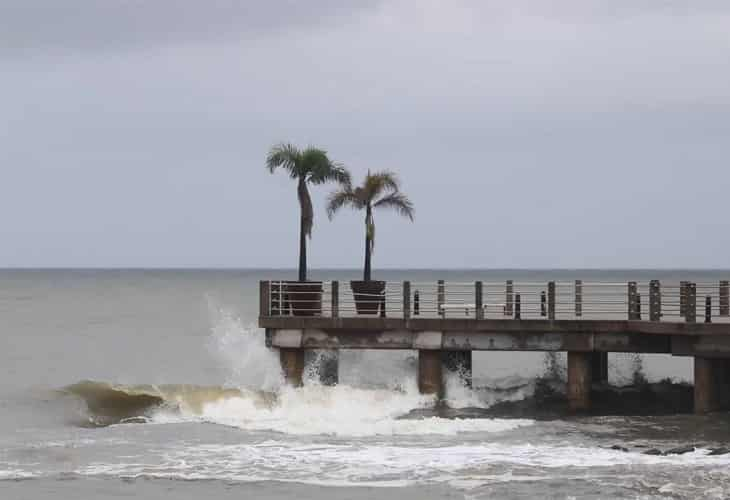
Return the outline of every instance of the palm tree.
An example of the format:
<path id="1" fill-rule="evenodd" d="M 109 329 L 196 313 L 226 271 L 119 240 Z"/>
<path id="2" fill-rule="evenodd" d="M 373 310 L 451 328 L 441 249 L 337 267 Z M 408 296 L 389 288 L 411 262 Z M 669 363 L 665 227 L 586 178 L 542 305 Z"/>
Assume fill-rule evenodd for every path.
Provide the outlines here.
<path id="1" fill-rule="evenodd" d="M 391 209 L 413 221 L 415 212 L 413 204 L 407 196 L 400 191 L 400 182 L 394 173 L 387 171 L 373 173 L 368 173 L 362 185 L 354 188 L 349 184 L 344 184 L 340 190 L 331 193 L 328 200 L 327 211 L 330 221 L 342 207 L 348 206 L 354 209 L 365 211 L 365 248 L 364 281 L 371 281 L 371 259 L 375 243 L 375 223 L 372 210 L 379 209 Z"/>
<path id="2" fill-rule="evenodd" d="M 300 240 L 299 263 L 299 282 L 307 282 L 307 268 L 306 237 L 310 237 L 313 225 L 313 210 L 312 203 L 307 184 L 319 185 L 331 182 L 338 182 L 344 185 L 350 185 L 350 174 L 341 164 L 331 161 L 324 150 L 310 146 L 302 150 L 289 143 L 282 143 L 272 147 L 267 155 L 266 164 L 269 171 L 273 174 L 277 168 L 281 167 L 294 179 L 298 182 L 297 191 L 300 208 Z"/>

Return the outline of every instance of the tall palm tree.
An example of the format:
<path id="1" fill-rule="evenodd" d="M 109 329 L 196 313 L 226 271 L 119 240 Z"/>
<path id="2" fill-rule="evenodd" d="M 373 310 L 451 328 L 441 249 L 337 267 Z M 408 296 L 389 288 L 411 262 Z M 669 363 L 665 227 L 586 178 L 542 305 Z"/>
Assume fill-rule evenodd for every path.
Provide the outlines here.
<path id="1" fill-rule="evenodd" d="M 302 150 L 289 143 L 282 143 L 272 147 L 267 154 L 266 165 L 268 169 L 273 175 L 277 168 L 282 168 L 289 174 L 292 179 L 297 180 L 297 191 L 300 208 L 300 239 L 299 262 L 299 282 L 307 281 L 307 258 L 306 237 L 310 237 L 313 225 L 313 212 L 312 201 L 309 193 L 308 184 L 319 185 L 331 182 L 338 182 L 348 186 L 350 182 L 350 174 L 341 164 L 331 161 L 326 151 L 310 146 Z"/>
<path id="2" fill-rule="evenodd" d="M 375 224 L 373 213 L 374 209 L 390 209 L 413 221 L 415 212 L 413 204 L 407 196 L 400 191 L 400 182 L 394 173 L 387 171 L 372 173 L 368 172 L 362 185 L 354 188 L 349 184 L 344 184 L 341 189 L 331 193 L 328 200 L 327 211 L 330 220 L 343 207 L 348 206 L 354 209 L 365 211 L 365 248 L 364 281 L 371 281 L 371 260 L 375 242 Z"/>

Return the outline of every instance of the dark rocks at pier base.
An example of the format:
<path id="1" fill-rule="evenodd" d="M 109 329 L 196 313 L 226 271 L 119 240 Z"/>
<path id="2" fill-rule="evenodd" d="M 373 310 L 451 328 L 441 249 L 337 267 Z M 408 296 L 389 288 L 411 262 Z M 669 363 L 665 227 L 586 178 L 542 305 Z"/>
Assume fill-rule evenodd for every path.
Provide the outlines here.
<path id="1" fill-rule="evenodd" d="M 688 384 L 663 381 L 656 383 L 644 383 L 623 387 L 616 387 L 605 384 L 597 384 L 593 386 L 591 396 L 591 409 L 583 414 L 592 415 L 604 415 L 649 416 L 678 414 L 685 413 L 690 414 L 693 410 L 693 387 Z M 485 410 L 488 415 L 498 417 L 514 417 L 540 419 L 564 418 L 572 414 L 568 409 L 566 394 L 556 389 L 557 384 L 546 379 L 539 379 L 536 383 L 534 394 L 530 397 L 517 401 L 506 401 L 498 403 Z"/>
<path id="2" fill-rule="evenodd" d="M 643 452 L 643 454 L 648 455 L 657 456 L 678 455 L 682 455 L 688 453 L 694 452 L 696 449 L 696 447 L 692 445 L 683 446 L 672 448 L 666 451 L 662 451 L 656 448 L 652 448 Z M 714 453 L 709 453 L 710 456 Z"/>
<path id="3" fill-rule="evenodd" d="M 718 448 L 715 448 L 711 449 L 710 453 L 707 454 L 710 456 L 716 456 L 730 454 L 730 448 L 722 447 Z"/>
<path id="4" fill-rule="evenodd" d="M 644 453 L 642 454 L 656 456 L 660 456 L 664 454 L 661 450 L 654 448 L 642 452 Z"/>
<path id="5" fill-rule="evenodd" d="M 670 449 L 665 452 L 665 455 L 680 455 L 693 452 L 696 450 L 695 446 L 689 445 L 685 446 L 676 447 L 671 449 Z"/>

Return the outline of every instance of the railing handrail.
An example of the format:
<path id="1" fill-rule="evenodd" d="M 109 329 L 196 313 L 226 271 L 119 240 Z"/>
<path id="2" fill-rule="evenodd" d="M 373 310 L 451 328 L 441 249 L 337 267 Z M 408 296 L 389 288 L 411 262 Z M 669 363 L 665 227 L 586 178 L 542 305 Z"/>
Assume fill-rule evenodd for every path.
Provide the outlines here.
<path id="1" fill-rule="evenodd" d="M 503 306 L 502 318 L 517 318 L 516 304 L 519 298 L 519 319 L 534 316 L 547 319 L 587 319 L 596 315 L 612 317 L 623 314 L 627 319 L 660 321 L 664 318 L 683 318 L 688 322 L 696 322 L 699 310 L 706 323 L 730 317 L 730 280 L 722 280 L 712 283 L 669 280 L 665 282 L 650 280 L 625 282 L 572 280 L 539 282 L 510 280 L 465 282 L 461 281 L 388 281 L 378 290 L 363 290 L 353 291 L 348 287 L 340 287 L 338 280 L 301 282 L 282 280 L 262 281 L 260 316 L 280 315 L 337 316 L 344 314 L 414 317 L 428 315 L 445 318 L 448 313 L 461 310 L 466 316 L 480 319 L 495 314 L 494 306 Z"/>

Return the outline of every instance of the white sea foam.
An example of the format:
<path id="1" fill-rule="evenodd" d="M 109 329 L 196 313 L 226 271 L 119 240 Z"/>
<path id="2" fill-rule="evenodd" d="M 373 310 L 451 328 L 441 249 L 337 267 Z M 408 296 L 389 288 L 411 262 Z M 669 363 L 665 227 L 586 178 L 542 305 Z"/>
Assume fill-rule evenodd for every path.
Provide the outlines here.
<path id="1" fill-rule="evenodd" d="M 334 485 L 350 485 L 361 484 L 391 486 L 419 483 L 446 482 L 463 486 L 516 480 L 540 480 L 555 474 L 581 474 L 611 466 L 613 471 L 625 465 L 630 471 L 637 467 L 679 467 L 685 470 L 701 467 L 708 473 L 727 480 L 727 467 L 730 463 L 730 457 L 710 456 L 703 450 L 680 456 L 653 456 L 589 447 L 496 443 L 443 446 L 402 446 L 378 444 L 315 444 L 273 440 L 258 444 L 202 445 L 173 450 L 162 455 L 158 464 L 121 463 L 117 464 L 92 464 L 76 472 L 90 475 L 139 476 L 196 479 L 220 479 L 242 481 L 272 480 Z"/>
<path id="2" fill-rule="evenodd" d="M 243 392 L 240 397 L 228 397 L 203 404 L 200 412 L 173 414 L 163 410 L 152 419 L 160 424 L 183 420 L 198 420 L 230 426 L 252 431 L 272 431 L 295 435 L 326 435 L 358 437 L 392 435 L 422 435 L 435 434 L 452 435 L 465 432 L 501 432 L 532 424 L 532 420 L 512 419 L 450 419 L 434 417 L 401 419 L 413 409 L 431 407 L 435 401 L 432 397 L 419 395 L 414 387 L 405 392 L 382 389 L 362 389 L 345 386 L 327 387 L 312 385 L 298 389 L 283 387 L 273 401 L 263 401 L 255 394 Z"/>
<path id="3" fill-rule="evenodd" d="M 20 469 L 11 469 L 7 470 L 0 470 L 0 481 L 30 479 L 38 476 L 38 474 L 36 473 Z"/>
<path id="4" fill-rule="evenodd" d="M 427 418 L 421 419 L 400 419 L 412 410 L 433 407 L 434 397 L 419 395 L 417 387 L 415 365 L 407 352 L 395 354 L 343 353 L 343 364 L 348 368 L 341 378 L 344 384 L 328 388 L 317 383 L 317 368 L 307 370 L 308 379 L 304 388 L 294 389 L 283 384 L 278 357 L 273 351 L 264 346 L 262 330 L 247 326 L 230 311 L 209 303 L 213 326 L 209 346 L 212 353 L 230 369 L 227 384 L 240 390 L 240 396 L 227 395 L 210 401 L 195 409 L 180 403 L 181 415 L 174 415 L 164 409 L 155 416 L 154 421 L 161 422 L 195 419 L 256 431 L 272 431 L 296 435 L 317 435 L 358 436 L 424 434 L 454 434 L 462 432 L 499 432 L 531 424 L 528 420 L 460 419 Z M 485 407 L 494 403 L 494 397 L 465 387 L 454 377 L 448 377 L 448 401 L 452 407 Z M 272 397 L 261 397 L 264 390 Z"/>
<path id="5" fill-rule="evenodd" d="M 281 386 L 283 381 L 277 352 L 266 347 L 264 339 L 264 332 L 252 325 L 245 326 L 242 320 L 229 309 L 218 307 L 209 299 L 209 312 L 212 324 L 211 335 L 208 342 L 208 350 L 228 371 L 228 378 L 226 384 L 235 387 L 269 391 L 274 391 Z"/>

